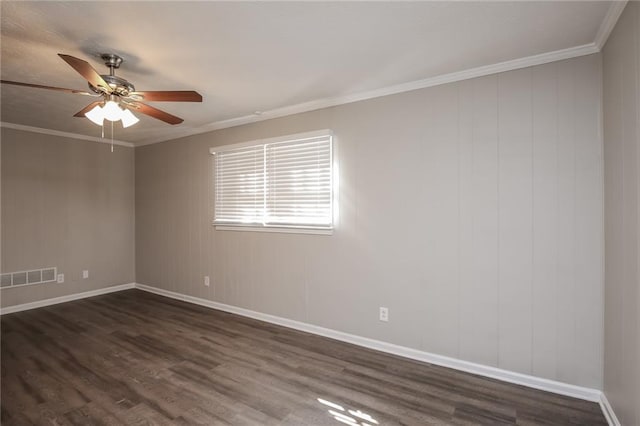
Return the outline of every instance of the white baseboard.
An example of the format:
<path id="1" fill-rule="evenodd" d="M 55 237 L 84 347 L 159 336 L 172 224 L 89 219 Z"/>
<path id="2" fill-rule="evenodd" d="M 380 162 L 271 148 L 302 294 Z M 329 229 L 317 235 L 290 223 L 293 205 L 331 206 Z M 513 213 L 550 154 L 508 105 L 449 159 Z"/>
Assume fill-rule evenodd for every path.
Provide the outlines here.
<path id="1" fill-rule="evenodd" d="M 137 283 L 128 283 L 80 293 L 23 304 L 0 308 L 0 315 L 8 314 L 124 290 L 135 288 L 159 295 L 223 311 L 334 339 L 387 353 L 499 380 L 545 391 L 599 403 L 609 426 L 621 426 L 604 393 L 597 389 L 582 387 L 461 360 L 351 334 L 293 320 L 221 303 Z"/>
<path id="2" fill-rule="evenodd" d="M 602 392 L 601 397 L 599 402 L 604 415 L 609 425 L 610 426 L 621 426 L 621 424 L 617 417 L 604 392 Z"/>
<path id="3" fill-rule="evenodd" d="M 601 403 L 602 394 L 601 390 L 577 386 L 488 366 L 439 355 L 372 339 L 325 328 L 301 322 L 237 307 L 137 283 L 135 288 L 163 296 L 263 321 L 318 335 L 419 361 L 425 362 L 524 386 L 589 401 Z"/>
<path id="4" fill-rule="evenodd" d="M 3 315 L 28 310 L 48 306 L 86 298 L 124 290 L 136 288 L 135 282 L 125 284 L 102 288 L 85 292 L 36 301 L 28 303 L 0 308 L 0 315 Z"/>

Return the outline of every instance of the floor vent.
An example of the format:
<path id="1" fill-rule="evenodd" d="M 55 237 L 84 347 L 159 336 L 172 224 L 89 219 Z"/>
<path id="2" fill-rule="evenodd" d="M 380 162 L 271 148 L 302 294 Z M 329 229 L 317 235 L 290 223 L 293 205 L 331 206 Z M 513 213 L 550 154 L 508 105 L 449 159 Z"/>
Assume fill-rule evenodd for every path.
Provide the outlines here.
<path id="1" fill-rule="evenodd" d="M 57 274 L 57 267 L 49 267 L 47 268 L 7 273 L 2 273 L 0 276 L 0 288 L 4 289 L 7 288 L 27 285 L 47 283 L 52 282 L 56 282 Z"/>

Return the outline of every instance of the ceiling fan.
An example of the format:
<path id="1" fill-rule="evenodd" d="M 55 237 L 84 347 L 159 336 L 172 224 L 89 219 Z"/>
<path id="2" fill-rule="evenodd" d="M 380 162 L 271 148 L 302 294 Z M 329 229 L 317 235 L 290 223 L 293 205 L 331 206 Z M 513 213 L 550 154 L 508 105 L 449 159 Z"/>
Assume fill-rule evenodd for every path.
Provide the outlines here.
<path id="1" fill-rule="evenodd" d="M 21 86 L 52 90 L 76 94 L 100 97 L 101 99 L 93 102 L 75 114 L 74 117 L 86 117 L 98 125 L 103 125 L 103 120 L 116 121 L 122 120 L 123 127 L 127 127 L 138 122 L 138 118 L 133 115 L 131 111 L 139 112 L 173 125 L 183 123 L 183 119 L 141 102 L 142 101 L 187 102 L 202 102 L 202 96 L 195 91 L 136 91 L 134 85 L 125 79 L 115 75 L 115 70 L 119 68 L 123 61 L 121 57 L 115 54 L 110 53 L 100 55 L 109 69 L 109 75 L 101 75 L 86 61 L 69 55 L 57 54 L 83 77 L 87 80 L 91 92 L 5 80 L 0 80 L 0 83 Z"/>

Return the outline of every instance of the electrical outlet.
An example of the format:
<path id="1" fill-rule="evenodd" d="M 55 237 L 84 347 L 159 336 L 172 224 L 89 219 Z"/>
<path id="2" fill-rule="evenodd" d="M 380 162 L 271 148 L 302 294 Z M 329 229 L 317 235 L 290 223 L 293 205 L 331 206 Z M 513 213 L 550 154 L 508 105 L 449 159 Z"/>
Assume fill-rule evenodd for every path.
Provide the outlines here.
<path id="1" fill-rule="evenodd" d="M 387 307 L 380 307 L 379 310 L 379 320 L 381 321 L 388 322 L 389 320 L 389 311 Z"/>
<path id="2" fill-rule="evenodd" d="M 82 273 L 82 277 L 83 279 L 87 279 L 89 276 L 89 271 L 87 270 L 83 270 Z"/>
<path id="3" fill-rule="evenodd" d="M 57 277 L 57 283 L 64 283 L 64 274 L 58 274 Z"/>
<path id="4" fill-rule="evenodd" d="M 210 278 L 209 276 L 205 276 L 204 279 L 204 285 L 208 287 L 210 286 Z"/>

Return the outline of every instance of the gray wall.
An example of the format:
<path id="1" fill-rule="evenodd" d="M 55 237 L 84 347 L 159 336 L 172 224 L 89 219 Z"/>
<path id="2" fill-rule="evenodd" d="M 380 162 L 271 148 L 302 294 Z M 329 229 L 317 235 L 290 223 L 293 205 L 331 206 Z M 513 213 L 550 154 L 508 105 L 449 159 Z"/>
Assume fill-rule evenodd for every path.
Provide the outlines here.
<path id="1" fill-rule="evenodd" d="M 604 391 L 623 426 L 640 425 L 640 295 L 639 256 L 640 230 L 639 225 L 640 157 L 640 2 L 629 2 L 603 50 L 604 96 L 605 208 L 606 246 L 605 325 Z"/>
<path id="2" fill-rule="evenodd" d="M 2 215 L 1 262 L 2 272 L 9 272 L 55 266 L 65 275 L 65 283 L 40 284 L 1 290 L 1 303 L 3 307 L 82 292 L 135 281 L 134 220 L 134 149 L 116 145 L 114 154 L 106 144 L 1 128 L 1 201 Z M 89 269 L 89 279 L 82 279 L 82 269 Z"/>
<path id="3" fill-rule="evenodd" d="M 594 55 L 218 131 L 136 149 L 136 279 L 140 283 L 452 357 L 589 387 L 602 388 L 603 318 L 603 168 L 601 130 L 601 57 Z M 338 223 L 333 236 L 217 231 L 212 227 L 212 166 L 208 148 L 215 146 L 324 128 L 335 131 L 340 186 Z M 378 322 L 378 306 L 390 307 L 390 323 Z M 211 287 L 203 287 L 204 275 L 211 275 Z"/>

